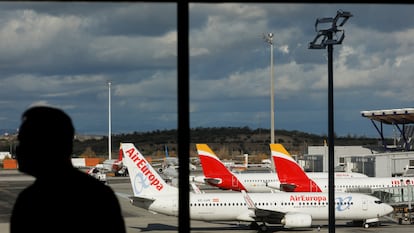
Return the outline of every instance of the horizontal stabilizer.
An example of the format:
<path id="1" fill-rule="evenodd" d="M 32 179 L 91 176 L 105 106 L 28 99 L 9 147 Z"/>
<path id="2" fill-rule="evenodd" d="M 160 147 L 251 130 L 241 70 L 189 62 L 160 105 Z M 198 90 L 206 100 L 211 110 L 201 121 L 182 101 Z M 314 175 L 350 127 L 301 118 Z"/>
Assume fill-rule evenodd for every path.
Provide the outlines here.
<path id="1" fill-rule="evenodd" d="M 294 192 L 296 187 L 296 185 L 295 184 L 291 184 L 283 183 L 281 184 L 280 185 L 280 190 L 286 192 Z"/>
<path id="2" fill-rule="evenodd" d="M 222 179 L 218 178 L 205 178 L 204 180 L 205 182 L 210 184 L 215 185 L 222 183 Z"/>
<path id="3" fill-rule="evenodd" d="M 129 197 L 129 198 L 132 205 L 142 208 L 147 209 L 149 209 L 149 206 L 156 200 L 147 198 L 132 196 Z"/>

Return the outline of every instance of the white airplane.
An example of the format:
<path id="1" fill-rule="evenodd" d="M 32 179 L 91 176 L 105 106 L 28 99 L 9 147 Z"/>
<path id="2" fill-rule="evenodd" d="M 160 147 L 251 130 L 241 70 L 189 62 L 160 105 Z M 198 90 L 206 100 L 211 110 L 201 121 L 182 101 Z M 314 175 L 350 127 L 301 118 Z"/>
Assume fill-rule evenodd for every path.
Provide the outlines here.
<path id="1" fill-rule="evenodd" d="M 210 148 L 207 144 L 196 144 L 197 151 L 199 156 L 204 176 L 197 176 L 193 178 L 194 182 L 201 184 L 208 184 L 212 186 L 217 187 L 224 190 L 228 190 L 254 192 L 269 192 L 275 189 L 267 187 L 267 182 L 277 182 L 278 180 L 276 174 L 272 172 L 260 173 L 235 173 L 229 170 L 229 169 L 215 154 Z"/>
<path id="2" fill-rule="evenodd" d="M 270 144 L 271 153 L 277 172 L 277 174 L 280 182 L 270 183 L 268 185 L 275 188 L 279 188 L 284 191 L 303 192 L 328 192 L 328 178 L 313 178 L 308 176 L 302 169 L 298 163 L 294 160 L 283 146 L 282 144 Z M 371 193 L 376 190 L 380 189 L 410 185 L 414 185 L 414 178 L 410 177 L 361 177 L 357 178 L 347 178 L 335 179 L 335 192 L 358 192 Z"/>
<path id="3" fill-rule="evenodd" d="M 244 190 L 248 192 L 269 192 L 273 190 L 278 190 L 281 185 L 275 172 L 269 172 L 257 173 L 251 172 L 235 173 L 230 171 L 220 160 L 207 144 L 196 144 L 197 151 L 200 159 L 204 176 L 198 176 L 194 177 L 193 181 L 199 184 L 207 184 L 226 190 L 240 191 Z M 342 172 L 334 174 L 341 178 L 350 176 L 361 177 L 366 177 L 366 175 L 358 173 L 351 173 Z M 328 173 L 314 172 L 308 174 L 311 178 L 328 177 Z M 268 183 L 272 184 L 269 188 Z"/>
<path id="4" fill-rule="evenodd" d="M 123 165 L 122 160 L 122 156 L 120 155 L 119 154 L 118 159 L 109 159 L 105 160 L 101 163 L 95 165 L 94 167 L 90 167 L 90 169 L 86 173 L 96 177 L 98 176 L 101 177 L 107 173 L 114 173 L 115 176 L 127 176 L 128 174 L 125 166 Z M 102 180 L 102 177 L 97 179 Z"/>
<path id="5" fill-rule="evenodd" d="M 191 192 L 189 195 L 190 219 L 212 222 L 221 221 L 251 222 L 251 227 L 258 227 L 258 222 L 261 223 L 259 230 L 267 230 L 267 224 L 280 224 L 287 228 L 310 227 L 313 220 L 328 220 L 328 193 L 289 193 L 285 192 L 271 193 L 252 193 L 248 196 L 246 192 L 229 192 L 209 193 Z M 130 201 L 134 205 L 152 212 L 172 216 L 179 216 L 178 207 L 179 203 L 178 188 L 168 185 L 147 161 L 132 143 L 122 143 L 121 146 L 124 157 L 123 161 L 128 168 L 134 196 L 130 197 Z M 363 221 L 366 227 L 373 221 L 377 221 L 379 217 L 392 213 L 393 208 L 387 204 L 383 203 L 376 197 L 357 193 L 335 193 L 335 216 L 337 220 L 356 220 Z"/>
<path id="6" fill-rule="evenodd" d="M 152 160 L 152 166 L 157 168 L 158 173 L 163 174 L 167 179 L 171 179 L 178 178 L 178 168 L 179 162 L 178 157 L 170 157 L 168 152 L 168 148 L 165 144 L 165 158 Z M 196 166 L 190 163 L 189 164 L 189 169 L 190 171 L 194 171 L 196 170 Z"/>

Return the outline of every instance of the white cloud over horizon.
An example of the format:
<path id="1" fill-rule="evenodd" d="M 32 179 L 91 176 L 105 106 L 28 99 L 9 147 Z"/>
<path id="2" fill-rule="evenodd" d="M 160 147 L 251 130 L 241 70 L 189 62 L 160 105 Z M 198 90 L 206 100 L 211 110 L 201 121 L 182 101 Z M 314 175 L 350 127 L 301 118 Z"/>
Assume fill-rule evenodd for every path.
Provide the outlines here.
<path id="1" fill-rule="evenodd" d="M 354 16 L 343 26 L 346 36 L 342 44 L 334 46 L 335 130 L 338 135 L 379 136 L 370 121 L 360 116 L 360 111 L 382 109 L 413 107 L 414 89 L 412 70 L 414 66 L 414 20 L 411 16 L 414 6 L 410 4 L 289 4 L 282 3 L 250 4 L 202 4 L 190 4 L 190 127 L 233 127 L 270 128 L 270 46 L 261 38 L 268 32 L 274 33 L 275 129 L 296 130 L 318 134 L 327 134 L 327 50 L 308 50 L 308 44 L 316 35 L 314 24 L 318 17 L 334 17 L 339 9 L 350 11 Z M 76 129 L 81 133 L 106 134 L 108 125 L 108 81 L 111 81 L 112 129 L 114 133 L 170 129 L 177 128 L 177 77 L 177 44 L 176 5 L 171 3 L 142 3 L 124 2 L 120 3 L 72 2 L 0 2 L 0 84 L 2 88 L 0 119 L 2 129 L 16 129 L 20 123 L 20 114 L 32 104 L 41 103 L 61 107 L 73 117 Z M 393 136 L 391 128 L 387 136 Z"/>

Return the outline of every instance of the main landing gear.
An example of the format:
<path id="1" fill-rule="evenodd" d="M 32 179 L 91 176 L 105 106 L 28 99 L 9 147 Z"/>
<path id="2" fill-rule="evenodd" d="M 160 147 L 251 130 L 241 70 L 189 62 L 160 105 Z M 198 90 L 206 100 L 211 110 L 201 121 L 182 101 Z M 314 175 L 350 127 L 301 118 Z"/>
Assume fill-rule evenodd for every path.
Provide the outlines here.
<path id="1" fill-rule="evenodd" d="M 256 222 L 252 222 L 250 225 L 250 229 L 258 230 L 258 232 L 267 232 L 268 230 L 268 226 L 264 223 L 260 224 L 260 225 Z"/>

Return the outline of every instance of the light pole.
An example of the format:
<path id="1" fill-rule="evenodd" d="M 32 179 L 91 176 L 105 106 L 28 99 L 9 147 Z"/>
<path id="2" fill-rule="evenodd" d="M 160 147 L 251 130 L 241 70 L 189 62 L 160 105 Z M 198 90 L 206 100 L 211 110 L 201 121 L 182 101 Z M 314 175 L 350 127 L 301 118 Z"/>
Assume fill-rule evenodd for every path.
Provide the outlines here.
<path id="1" fill-rule="evenodd" d="M 337 24 L 340 19 L 339 25 L 341 28 L 352 15 L 351 13 L 338 10 L 335 18 L 318 18 L 315 23 L 315 29 L 317 34 L 313 41 L 309 43 L 309 49 L 325 49 L 327 46 L 328 54 L 328 152 L 329 156 L 328 161 L 329 166 L 328 171 L 328 188 L 329 210 L 329 233 L 335 233 L 335 210 L 334 175 L 334 125 L 333 102 L 333 67 L 332 63 L 333 57 L 333 45 L 337 44 L 341 44 L 345 36 L 344 30 L 339 30 Z M 329 27 L 325 29 L 318 29 L 319 23 L 327 23 Z M 340 40 L 333 39 L 333 34 L 341 33 L 338 38 Z"/>
<path id="2" fill-rule="evenodd" d="M 109 80 L 108 85 L 108 150 L 109 160 L 111 160 L 111 83 Z"/>
<path id="3" fill-rule="evenodd" d="M 273 52 L 273 33 L 268 33 L 267 35 L 263 35 L 263 39 L 268 43 L 270 44 L 270 91 L 270 105 L 271 111 L 270 109 L 271 125 L 271 142 L 272 144 L 275 142 L 274 129 L 275 131 L 274 122 L 274 79 L 273 75 L 274 71 Z"/>

